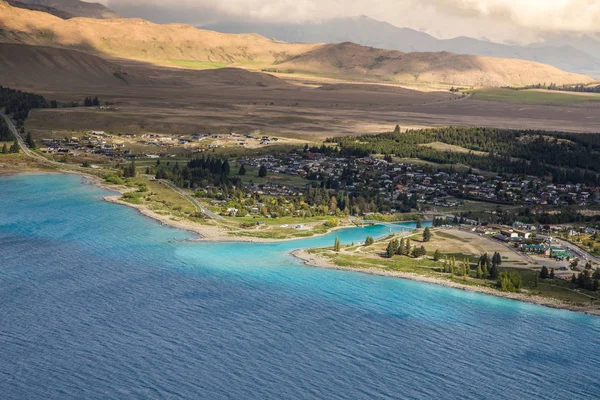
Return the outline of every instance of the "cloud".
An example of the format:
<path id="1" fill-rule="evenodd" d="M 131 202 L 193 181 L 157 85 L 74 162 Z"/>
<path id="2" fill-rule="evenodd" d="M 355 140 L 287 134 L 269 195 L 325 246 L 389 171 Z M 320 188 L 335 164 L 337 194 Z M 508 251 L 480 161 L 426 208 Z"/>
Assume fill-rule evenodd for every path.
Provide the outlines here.
<path id="1" fill-rule="evenodd" d="M 544 31 L 594 32 L 599 30 L 598 22 L 600 21 L 600 0 L 425 0 L 421 2 L 442 13 L 468 19 L 487 19 L 499 22 L 511 23 L 517 26 Z"/>
<path id="2" fill-rule="evenodd" d="M 171 0 L 99 0 L 103 3 L 125 16 L 136 16 L 159 22 L 182 22 L 200 25 L 224 19 L 246 19 L 285 22 L 296 22 L 322 20 L 330 18 L 365 15 L 400 26 L 406 26 L 427 31 L 441 37 L 464 35 L 507 41 L 533 40 L 540 32 L 597 32 L 600 19 L 600 0 Z"/>

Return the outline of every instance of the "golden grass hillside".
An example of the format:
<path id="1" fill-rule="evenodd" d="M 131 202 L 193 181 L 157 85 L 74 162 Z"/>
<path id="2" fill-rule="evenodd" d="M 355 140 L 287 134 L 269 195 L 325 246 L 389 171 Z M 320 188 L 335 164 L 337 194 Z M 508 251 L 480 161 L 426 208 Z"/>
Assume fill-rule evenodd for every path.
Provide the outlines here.
<path id="1" fill-rule="evenodd" d="M 140 19 L 109 19 L 105 20 L 82 18 L 63 20 L 46 13 L 11 7 L 4 0 L 0 0 L 0 42 L 59 47 L 79 50 L 109 58 L 141 61 L 159 65 L 193 69 L 215 68 L 232 66 L 256 70 L 273 66 L 278 69 L 314 75 L 342 78 L 354 81 L 392 82 L 402 84 L 445 84 L 470 87 L 536 84 L 546 82 L 563 83 L 588 83 L 592 78 L 562 71 L 550 66 L 526 61 L 444 53 L 405 53 L 383 50 L 346 43 L 332 45 L 314 44 L 292 44 L 270 40 L 255 34 L 232 35 L 203 30 L 182 24 L 156 24 Z"/>
<path id="2" fill-rule="evenodd" d="M 582 75 L 565 72 L 548 65 L 520 60 L 456 54 L 447 52 L 429 53 L 405 53 L 362 46 L 351 43 L 323 45 L 280 64 L 278 68 L 295 70 L 318 74 L 338 74 L 344 76 L 364 77 L 365 79 L 394 81 L 406 83 L 415 82 L 444 83 L 467 87 L 514 86 L 548 82 L 573 83 L 584 83 L 591 82 L 592 78 Z"/>
<path id="3" fill-rule="evenodd" d="M 273 41 L 257 35 L 232 35 L 197 29 L 191 26 L 182 24 L 156 24 L 140 19 L 112 19 L 106 20 L 83 18 L 63 20 L 46 13 L 10 7 L 6 2 L 0 0 L 0 41 L 72 48 L 116 58 L 150 62 L 156 64 L 175 66 L 174 60 L 202 61 L 219 63 L 256 62 L 267 64 L 283 60 L 290 56 L 300 54 L 316 47 L 316 45 L 296 44 L 289 44 Z"/>
<path id="4" fill-rule="evenodd" d="M 96 56 L 79 51 L 46 47 L 6 43 L 0 43 L 0 59 L 1 83 L 6 86 L 43 90 L 68 85 L 72 88 L 79 87 L 87 87 L 91 85 L 107 87 L 120 87 L 140 82 L 141 76 L 137 74 L 133 74 L 127 69 Z"/>

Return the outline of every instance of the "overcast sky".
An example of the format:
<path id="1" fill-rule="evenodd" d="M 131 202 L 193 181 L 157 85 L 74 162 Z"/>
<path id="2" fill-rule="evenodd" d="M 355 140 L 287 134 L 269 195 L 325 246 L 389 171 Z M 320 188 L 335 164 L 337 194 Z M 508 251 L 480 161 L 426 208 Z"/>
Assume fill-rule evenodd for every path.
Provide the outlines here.
<path id="1" fill-rule="evenodd" d="M 199 25 L 225 19 L 246 19 L 285 22 L 313 21 L 331 18 L 364 15 L 399 26 L 422 30 L 441 38 L 449 38 L 461 35 L 506 42 L 534 42 L 543 33 L 568 31 L 584 33 L 600 31 L 600 0 L 98 0 L 126 17 L 140 17 L 157 22 L 181 22 Z"/>

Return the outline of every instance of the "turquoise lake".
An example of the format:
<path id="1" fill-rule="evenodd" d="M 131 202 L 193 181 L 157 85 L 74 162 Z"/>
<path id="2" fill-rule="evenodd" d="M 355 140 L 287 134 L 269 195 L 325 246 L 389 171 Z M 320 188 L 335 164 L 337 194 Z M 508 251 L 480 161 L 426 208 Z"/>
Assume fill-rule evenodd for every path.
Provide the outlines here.
<path id="1" fill-rule="evenodd" d="M 78 176 L 51 174 L 0 177 L 0 399 L 600 399 L 600 318 L 394 278 L 306 267 L 288 254 L 296 248 L 331 245 L 336 236 L 346 243 L 387 234 L 387 227 L 352 228 L 317 238 L 274 244 L 190 242 L 191 234 L 159 225 L 129 208 L 101 201 L 108 192 L 93 186 L 81 184 Z M 396 229 L 410 229 L 413 225 L 407 224 Z"/>

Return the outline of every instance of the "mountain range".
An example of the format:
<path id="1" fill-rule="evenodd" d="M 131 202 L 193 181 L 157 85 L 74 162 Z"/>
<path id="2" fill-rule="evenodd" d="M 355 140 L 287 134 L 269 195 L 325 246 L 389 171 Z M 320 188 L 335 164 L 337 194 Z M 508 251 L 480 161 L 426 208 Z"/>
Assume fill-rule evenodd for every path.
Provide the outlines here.
<path id="1" fill-rule="evenodd" d="M 36 60 L 43 74 L 45 62 L 52 63 L 49 59 L 58 56 L 57 51 L 42 51 L 41 47 L 80 51 L 107 60 L 112 65 L 105 65 L 100 71 L 113 71 L 122 60 L 133 60 L 161 66 L 197 69 L 235 67 L 258 71 L 276 71 L 316 77 L 341 78 L 351 81 L 383 82 L 407 85 L 435 87 L 440 84 L 470 87 L 495 86 L 519 86 L 549 82 L 560 84 L 587 83 L 593 80 L 587 76 L 565 72 L 551 66 L 528 61 L 441 52 L 418 52 L 408 53 L 365 46 L 347 42 L 336 44 L 290 43 L 265 38 L 257 34 L 226 34 L 181 24 L 157 24 L 141 19 L 109 18 L 105 19 L 79 18 L 62 19 L 49 13 L 10 6 L 6 1 L 0 0 L 0 42 L 24 45 L 37 46 L 36 55 L 28 53 L 27 60 Z M 25 61 L 9 55 L 2 62 L 16 64 Z M 63 60 L 73 60 L 74 54 L 64 55 Z M 16 73 L 20 70 L 13 65 L 11 70 Z M 70 2 L 73 0 L 52 0 L 59 2 Z M 7 67 L 0 64 L 0 70 Z"/>
<path id="2" fill-rule="evenodd" d="M 78 0 L 8 0 L 9 4 L 16 7 L 45 12 L 56 16 L 63 19 L 67 19 L 77 17 L 82 17 L 103 19 L 120 18 L 119 15 L 102 4 L 86 2 Z"/>
<path id="3" fill-rule="evenodd" d="M 525 46 L 500 44 L 466 37 L 459 37 L 451 39 L 439 39 L 426 33 L 407 28 L 402 28 L 364 16 L 353 18 L 339 18 L 316 22 L 295 23 L 281 23 L 234 21 L 223 21 L 203 26 L 202 28 L 225 33 L 256 33 L 269 38 L 290 42 L 313 43 L 334 43 L 351 42 L 366 46 L 405 52 L 434 52 L 445 51 L 460 54 L 467 54 L 526 60 L 552 65 L 562 70 L 600 77 L 600 37 L 592 35 L 559 35 L 549 36 L 542 42 Z"/>

